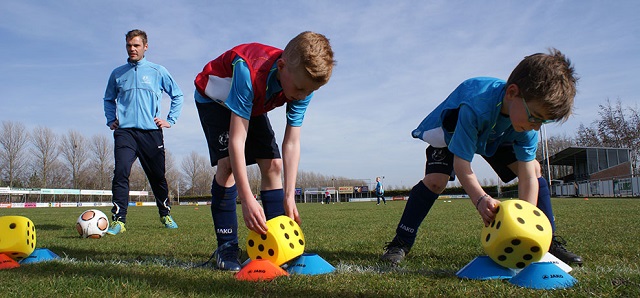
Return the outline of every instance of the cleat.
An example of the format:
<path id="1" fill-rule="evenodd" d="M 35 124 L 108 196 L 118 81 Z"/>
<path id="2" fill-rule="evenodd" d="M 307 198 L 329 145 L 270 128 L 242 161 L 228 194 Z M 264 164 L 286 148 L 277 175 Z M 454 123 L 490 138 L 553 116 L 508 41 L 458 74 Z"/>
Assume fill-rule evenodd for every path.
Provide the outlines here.
<path id="1" fill-rule="evenodd" d="M 212 256 L 215 258 L 215 268 L 220 270 L 231 271 L 239 271 L 241 268 L 239 257 L 240 257 L 240 250 L 237 241 L 229 241 L 218 247 Z"/>
<path id="2" fill-rule="evenodd" d="M 110 226 L 107 231 L 107 234 L 112 235 L 116 235 L 118 234 L 126 231 L 125 225 L 126 224 L 120 221 L 116 220 L 111 222 Z"/>
<path id="3" fill-rule="evenodd" d="M 396 265 L 401 262 L 410 251 L 410 246 L 405 243 L 401 240 L 394 238 L 392 242 L 387 242 L 385 246 L 384 245 L 385 253 L 379 258 L 383 261 L 388 262 L 394 265 Z"/>
<path id="4" fill-rule="evenodd" d="M 178 226 L 169 214 L 165 216 L 161 217 L 160 220 L 165 226 L 166 228 L 173 229 L 177 229 L 178 227 Z"/>
<path id="5" fill-rule="evenodd" d="M 551 245 L 549 249 L 549 253 L 550 253 L 565 263 L 571 266 L 572 265 L 582 266 L 583 260 L 581 257 L 565 248 L 566 242 L 562 237 L 558 236 L 553 236 Z"/>

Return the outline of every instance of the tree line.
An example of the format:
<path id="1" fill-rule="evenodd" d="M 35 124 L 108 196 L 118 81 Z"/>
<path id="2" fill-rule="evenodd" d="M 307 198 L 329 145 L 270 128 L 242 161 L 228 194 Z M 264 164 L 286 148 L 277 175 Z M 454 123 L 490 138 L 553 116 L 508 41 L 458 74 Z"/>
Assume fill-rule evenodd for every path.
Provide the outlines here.
<path id="1" fill-rule="evenodd" d="M 7 186 L 18 188 L 60 188 L 110 190 L 113 171 L 113 140 L 103 135 L 85 136 L 74 130 L 70 130 L 65 134 L 56 134 L 49 127 L 39 126 L 29 132 L 21 122 L 3 121 L 0 131 L 0 187 Z M 581 124 L 574 136 L 567 135 L 551 136 L 544 142 L 540 142 L 538 150 L 538 160 L 543 161 L 545 151 L 551 156 L 571 146 L 629 148 L 631 152 L 630 158 L 634 175 L 640 174 L 640 146 L 640 115 L 637 107 L 625 107 L 619 98 L 614 104 L 608 98 L 604 103 L 599 105 L 599 118 L 588 124 Z M 208 158 L 193 151 L 177 162 L 166 148 L 166 176 L 172 197 L 179 196 L 207 196 L 210 192 L 211 183 L 216 169 L 211 167 Z M 312 172 L 299 171 L 296 186 L 302 188 L 330 186 L 359 185 L 371 185 L 368 179 L 354 179 L 320 174 Z M 134 163 L 130 178 L 131 190 L 150 190 L 147 179 L 139 163 Z M 247 171 L 252 189 L 257 194 L 260 187 L 260 174 L 257 166 L 250 166 Z M 571 173 L 571 167 L 555 166 L 549 169 L 552 177 L 562 177 Z M 485 178 L 481 183 L 485 186 L 497 185 L 497 181 Z M 399 189 L 402 187 L 387 186 L 387 190 Z"/>
<path id="2" fill-rule="evenodd" d="M 88 138 L 73 129 L 64 134 L 57 134 L 51 129 L 45 126 L 37 126 L 30 132 L 22 122 L 3 121 L 0 131 L 0 187 L 25 188 L 46 188 L 110 190 L 114 167 L 113 140 L 104 135 L 94 135 Z M 211 167 L 209 158 L 193 151 L 177 162 L 168 149 L 165 149 L 166 159 L 166 176 L 169 186 L 171 197 L 182 196 L 210 196 L 211 183 L 215 173 L 215 168 Z M 365 181 L 301 171 L 298 174 L 297 187 L 311 187 L 353 185 L 367 185 Z M 141 165 L 137 162 L 133 165 L 129 181 L 131 190 L 150 190 L 149 184 Z M 260 188 L 260 172 L 256 165 L 248 167 L 248 174 L 252 190 L 257 194 Z"/>

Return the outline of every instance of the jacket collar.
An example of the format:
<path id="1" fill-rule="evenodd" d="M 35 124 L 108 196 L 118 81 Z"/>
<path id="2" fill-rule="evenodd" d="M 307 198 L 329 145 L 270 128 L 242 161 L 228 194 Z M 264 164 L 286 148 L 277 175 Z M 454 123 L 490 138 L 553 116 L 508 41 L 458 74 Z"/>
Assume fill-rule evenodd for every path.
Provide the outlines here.
<path id="1" fill-rule="evenodd" d="M 127 63 L 131 65 L 132 66 L 141 65 L 147 63 L 146 57 L 143 57 L 143 58 L 136 62 L 133 62 L 128 59 L 127 58 Z"/>

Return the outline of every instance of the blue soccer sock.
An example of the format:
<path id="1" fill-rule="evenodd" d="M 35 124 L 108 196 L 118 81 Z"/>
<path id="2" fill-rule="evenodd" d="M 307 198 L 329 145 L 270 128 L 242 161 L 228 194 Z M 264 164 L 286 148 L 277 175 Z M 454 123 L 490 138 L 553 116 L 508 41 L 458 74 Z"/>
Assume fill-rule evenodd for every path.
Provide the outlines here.
<path id="1" fill-rule="evenodd" d="M 238 225 L 236 211 L 236 199 L 238 195 L 237 189 L 235 185 L 227 188 L 219 185 L 214 178 L 211 191 L 212 195 L 211 210 L 218 246 L 220 246 L 229 241 L 238 241 L 238 233 L 237 235 Z"/>
<path id="2" fill-rule="evenodd" d="M 538 195 L 537 206 L 548 218 L 551 224 L 552 231 L 554 234 L 556 229 L 555 222 L 555 218 L 553 214 L 549 187 L 546 179 L 542 177 L 538 178 L 539 186 L 539 191 Z"/>
<path id="3" fill-rule="evenodd" d="M 402 216 L 396 230 L 396 238 L 400 240 L 409 247 L 412 246 L 417 235 L 418 228 L 426 216 L 439 195 L 433 192 L 426 187 L 422 181 L 420 181 L 412 188 Z"/>
<path id="4" fill-rule="evenodd" d="M 260 192 L 263 208 L 267 221 L 273 218 L 281 215 L 285 215 L 284 204 L 284 193 L 283 189 L 276 189 L 272 190 L 264 190 Z"/>

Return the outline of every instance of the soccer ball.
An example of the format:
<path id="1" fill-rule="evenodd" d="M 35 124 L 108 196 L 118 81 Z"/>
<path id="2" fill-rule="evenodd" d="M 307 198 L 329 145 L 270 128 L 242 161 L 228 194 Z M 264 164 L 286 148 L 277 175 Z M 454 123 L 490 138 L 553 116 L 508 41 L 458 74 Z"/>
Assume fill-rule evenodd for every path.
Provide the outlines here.
<path id="1" fill-rule="evenodd" d="M 78 217 L 76 224 L 76 228 L 79 234 L 83 238 L 92 238 L 96 239 L 100 238 L 104 236 L 109 226 L 109 221 L 106 215 L 102 211 L 94 209 L 83 211 L 83 213 Z"/>

